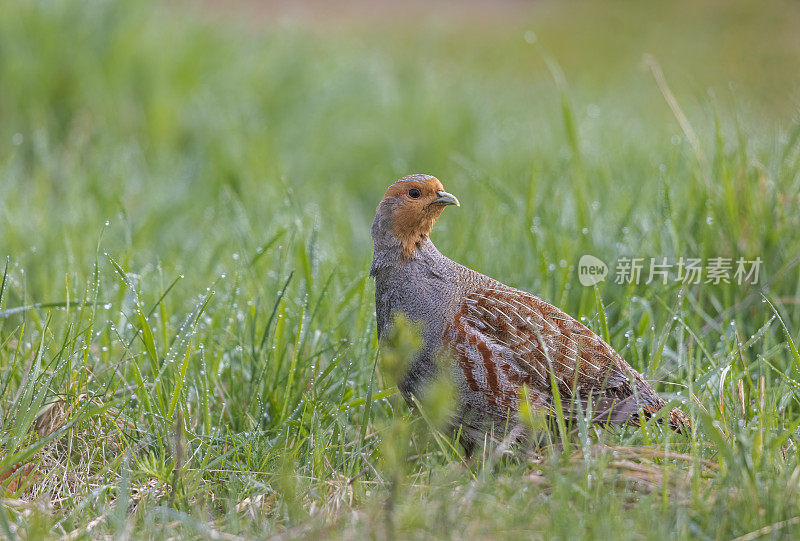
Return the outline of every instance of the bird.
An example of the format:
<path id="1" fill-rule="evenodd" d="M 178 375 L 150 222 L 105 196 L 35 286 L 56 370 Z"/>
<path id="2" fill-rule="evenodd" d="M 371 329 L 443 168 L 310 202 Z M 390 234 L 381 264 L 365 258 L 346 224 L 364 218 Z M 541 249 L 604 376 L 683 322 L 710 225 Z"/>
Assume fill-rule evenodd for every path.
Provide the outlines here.
<path id="1" fill-rule="evenodd" d="M 452 424 L 461 428 L 462 443 L 468 451 L 497 430 L 516 422 L 525 385 L 530 406 L 553 418 L 559 405 L 568 420 L 591 412 L 593 423 L 639 425 L 641 419 L 654 416 L 667 405 L 640 373 L 633 369 L 607 342 L 564 311 L 530 293 L 509 286 L 447 258 L 436 247 L 428 235 L 446 207 L 461 205 L 457 197 L 447 192 L 435 176 L 414 173 L 391 183 L 379 204 L 371 228 L 374 249 L 370 272 L 375 281 L 375 302 L 378 340 L 385 341 L 399 313 L 420 327 L 421 347 L 409 361 L 397 387 L 410 406 L 443 371 L 452 379 L 455 391 L 455 405 Z M 686 414 L 676 407 L 660 417 L 674 430 L 688 435 L 692 425 Z"/>

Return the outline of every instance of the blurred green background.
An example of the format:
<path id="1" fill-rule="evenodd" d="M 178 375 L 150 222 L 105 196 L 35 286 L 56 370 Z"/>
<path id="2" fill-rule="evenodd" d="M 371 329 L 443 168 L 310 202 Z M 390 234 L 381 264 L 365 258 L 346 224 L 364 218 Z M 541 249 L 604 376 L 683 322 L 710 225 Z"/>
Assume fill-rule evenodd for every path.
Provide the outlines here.
<path id="1" fill-rule="evenodd" d="M 734 537 L 765 527 L 776 536 L 797 533 L 796 443 L 800 421 L 797 340 L 800 327 L 799 214 L 800 3 L 794 2 L 509 2 L 423 3 L 36 1 L 0 1 L 0 258 L 0 367 L 0 477 L 8 490 L 0 511 L 0 526 L 6 535 L 164 535 L 409 536 L 614 536 Z M 453 259 L 555 303 L 600 332 L 635 366 L 696 417 L 697 431 L 690 440 L 664 434 L 656 427 L 607 433 L 588 427 L 576 431 L 573 449 L 549 449 L 542 462 L 491 454 L 462 467 L 457 446 L 392 397 L 392 383 L 376 363 L 369 224 L 387 184 L 414 171 L 435 174 L 463 205 L 446 213 L 431 237 Z M 761 283 L 693 286 L 602 283 L 597 292 L 579 285 L 574 267 L 585 252 L 612 264 L 620 256 L 762 258 Z M 648 450 L 629 460 L 647 466 L 651 490 L 641 491 L 606 451 L 614 445 Z M 675 448 L 683 459 L 663 460 Z"/>

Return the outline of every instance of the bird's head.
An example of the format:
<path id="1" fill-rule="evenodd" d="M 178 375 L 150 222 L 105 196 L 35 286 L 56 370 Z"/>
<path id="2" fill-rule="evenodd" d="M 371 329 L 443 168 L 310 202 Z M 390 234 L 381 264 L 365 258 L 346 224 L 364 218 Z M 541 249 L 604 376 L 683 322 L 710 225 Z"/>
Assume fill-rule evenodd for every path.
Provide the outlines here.
<path id="1" fill-rule="evenodd" d="M 447 205 L 460 206 L 459 199 L 445 191 L 440 181 L 435 177 L 423 174 L 414 174 L 402 178 L 390 185 L 378 207 L 372 230 L 373 238 L 377 245 L 387 236 L 402 247 L 402 254 L 410 258 L 428 236 L 434 224 Z"/>

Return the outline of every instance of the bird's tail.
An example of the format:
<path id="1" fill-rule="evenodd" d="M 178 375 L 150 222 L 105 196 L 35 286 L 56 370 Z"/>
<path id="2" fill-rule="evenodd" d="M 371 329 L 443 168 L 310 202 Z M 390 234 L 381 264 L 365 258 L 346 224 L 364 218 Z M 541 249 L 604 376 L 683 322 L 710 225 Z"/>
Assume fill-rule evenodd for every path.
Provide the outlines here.
<path id="1" fill-rule="evenodd" d="M 667 417 L 670 428 L 675 431 L 687 435 L 691 435 L 691 421 L 685 413 L 679 409 L 675 408 L 670 411 Z"/>
<path id="2" fill-rule="evenodd" d="M 596 413 L 594 418 L 594 422 L 618 424 L 629 424 L 635 426 L 639 426 L 642 416 L 646 419 L 653 417 L 666 406 L 665 401 L 653 392 L 646 404 L 642 404 L 635 396 L 630 396 L 620 400 L 600 399 L 594 403 Z M 691 422 L 688 416 L 681 409 L 674 408 L 665 416 L 658 421 L 668 424 L 669 428 L 676 432 L 689 436 L 691 432 Z"/>

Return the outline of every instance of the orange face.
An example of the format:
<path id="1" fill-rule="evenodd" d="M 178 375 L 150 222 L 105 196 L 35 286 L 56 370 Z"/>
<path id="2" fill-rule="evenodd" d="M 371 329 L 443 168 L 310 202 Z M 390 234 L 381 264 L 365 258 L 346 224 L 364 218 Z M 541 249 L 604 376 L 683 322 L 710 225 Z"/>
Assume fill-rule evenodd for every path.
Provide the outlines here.
<path id="1" fill-rule="evenodd" d="M 451 205 L 460 205 L 455 197 L 445 191 L 441 183 L 437 178 L 427 175 L 411 175 L 398 180 L 387 189 L 381 204 L 391 215 L 392 232 L 401 242 L 404 254 L 409 257 L 429 234 L 434 224 L 446 206 Z"/>

